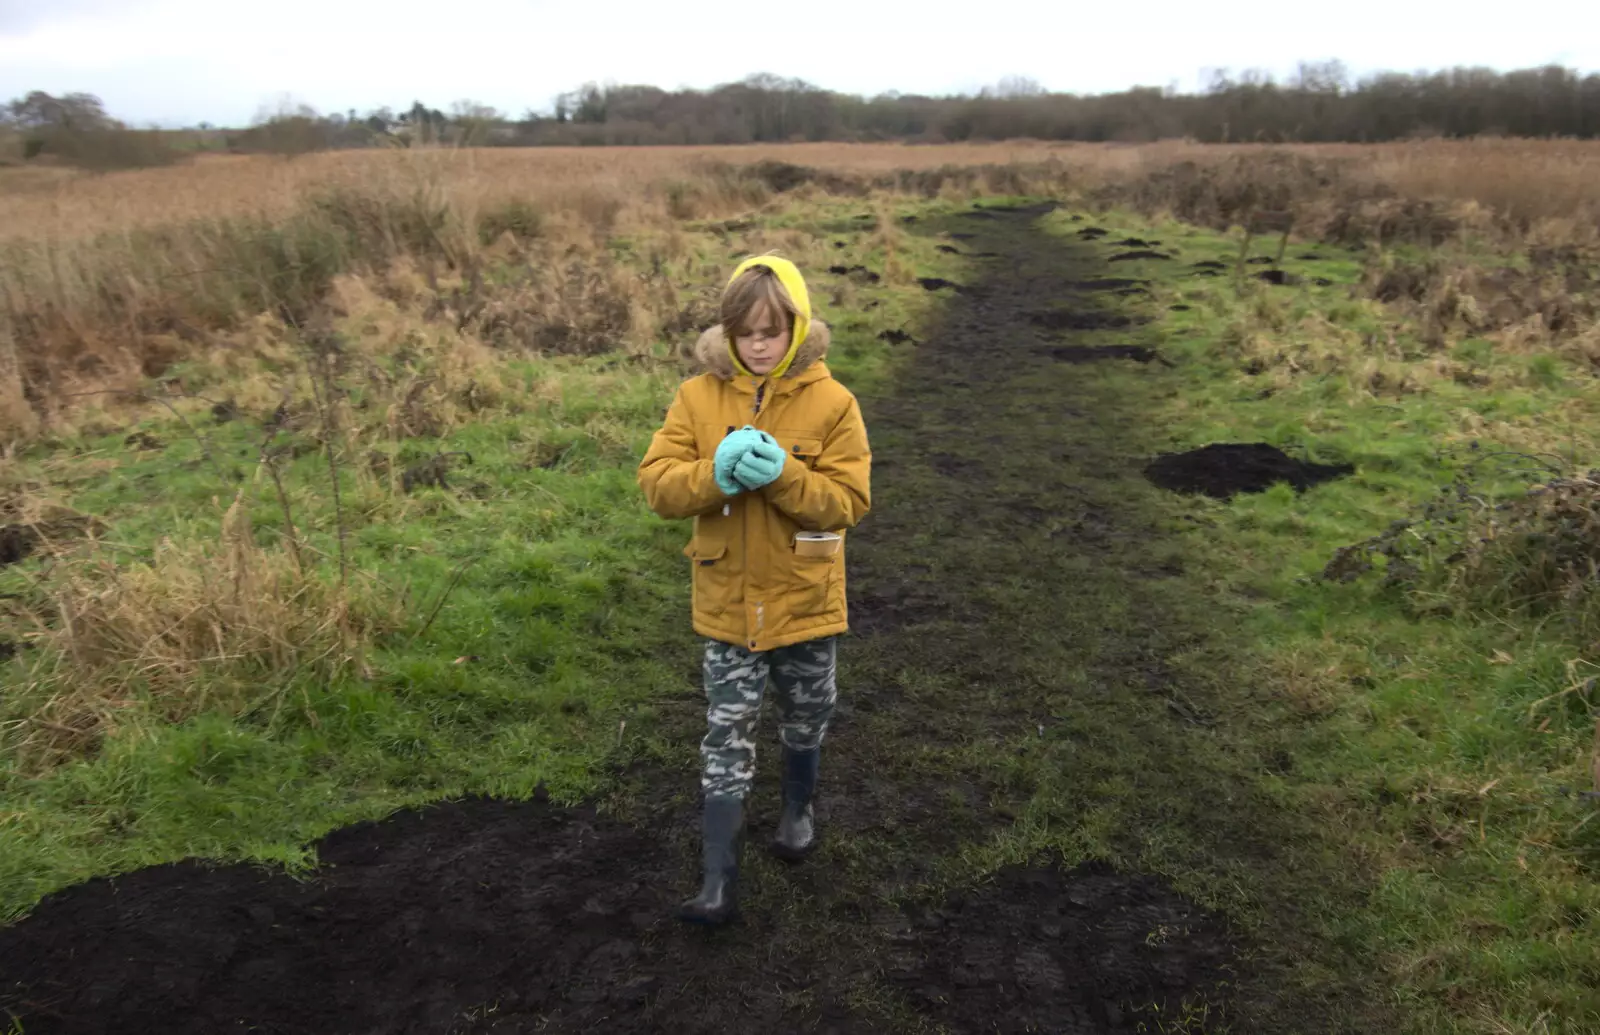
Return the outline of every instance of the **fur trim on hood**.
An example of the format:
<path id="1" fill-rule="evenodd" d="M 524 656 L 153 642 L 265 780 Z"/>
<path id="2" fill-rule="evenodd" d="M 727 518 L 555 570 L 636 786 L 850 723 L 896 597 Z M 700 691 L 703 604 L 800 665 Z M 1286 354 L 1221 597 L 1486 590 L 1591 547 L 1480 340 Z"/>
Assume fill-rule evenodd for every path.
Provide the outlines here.
<path id="1" fill-rule="evenodd" d="M 725 381 L 734 378 L 735 370 L 723 327 L 719 324 L 704 331 L 693 348 L 693 356 L 702 369 Z M 800 345 L 789 368 L 783 375 L 784 380 L 794 378 L 825 358 L 831 341 L 831 334 L 826 324 L 813 318 L 806 338 Z"/>

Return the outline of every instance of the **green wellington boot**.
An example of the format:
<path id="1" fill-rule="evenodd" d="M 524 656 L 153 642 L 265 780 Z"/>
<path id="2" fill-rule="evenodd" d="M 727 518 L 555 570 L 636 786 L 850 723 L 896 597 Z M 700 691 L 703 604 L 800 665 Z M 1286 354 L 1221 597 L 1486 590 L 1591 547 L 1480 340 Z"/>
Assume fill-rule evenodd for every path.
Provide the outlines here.
<path id="1" fill-rule="evenodd" d="M 711 925 L 725 924 L 736 915 L 738 874 L 744 839 L 744 811 L 742 799 L 724 796 L 704 798 L 703 809 L 703 855 L 704 877 L 700 894 L 679 906 L 678 917 L 687 922 Z"/>
<path id="2" fill-rule="evenodd" d="M 782 785 L 783 806 L 772 850 L 782 860 L 797 861 L 807 856 L 816 845 L 813 799 L 818 775 L 820 748 L 807 751 L 796 751 L 784 745 Z"/>

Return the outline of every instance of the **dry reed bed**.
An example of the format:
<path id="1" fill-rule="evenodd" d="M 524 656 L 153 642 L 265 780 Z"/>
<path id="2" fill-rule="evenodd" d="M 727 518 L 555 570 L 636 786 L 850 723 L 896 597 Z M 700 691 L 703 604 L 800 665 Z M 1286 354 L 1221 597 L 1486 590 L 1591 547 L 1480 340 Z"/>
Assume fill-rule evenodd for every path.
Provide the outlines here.
<path id="1" fill-rule="evenodd" d="M 267 156 L 205 156 L 181 166 L 103 174 L 45 167 L 0 169 L 0 238 L 68 239 L 199 219 L 256 215 L 283 216 L 312 193 L 329 188 L 444 180 L 456 195 L 492 201 L 512 196 L 560 201 L 562 194 L 598 190 L 626 193 L 669 180 L 696 178 L 708 161 L 742 165 L 770 159 L 853 174 L 1054 160 L 1066 164 L 1088 184 L 1136 177 L 1183 160 L 1210 163 L 1233 157 L 1283 151 L 1345 163 L 1357 178 L 1407 197 L 1473 201 L 1520 219 L 1577 216 L 1585 207 L 1600 214 L 1600 142 L 1503 140 L 1409 142 L 1378 145 L 1202 145 L 1174 142 L 1139 145 L 1020 142 L 938 145 L 820 143 L 719 147 L 485 149 L 326 152 L 288 160 Z"/>

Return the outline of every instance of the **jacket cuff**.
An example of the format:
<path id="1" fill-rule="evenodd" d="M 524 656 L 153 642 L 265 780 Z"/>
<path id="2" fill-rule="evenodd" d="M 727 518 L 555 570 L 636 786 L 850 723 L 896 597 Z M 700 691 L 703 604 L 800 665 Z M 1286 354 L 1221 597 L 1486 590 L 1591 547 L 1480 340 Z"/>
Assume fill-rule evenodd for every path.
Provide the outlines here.
<path id="1" fill-rule="evenodd" d="M 804 463 L 791 454 L 786 452 L 784 464 L 777 478 L 765 487 L 765 491 L 784 491 L 795 485 L 804 478 L 806 470 Z"/>

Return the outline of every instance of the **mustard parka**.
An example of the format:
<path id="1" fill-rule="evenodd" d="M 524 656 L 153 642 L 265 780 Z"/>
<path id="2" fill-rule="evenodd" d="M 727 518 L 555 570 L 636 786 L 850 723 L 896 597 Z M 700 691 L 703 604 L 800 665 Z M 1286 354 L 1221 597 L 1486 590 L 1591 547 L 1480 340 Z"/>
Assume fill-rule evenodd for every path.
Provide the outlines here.
<path id="1" fill-rule="evenodd" d="M 782 376 L 755 377 L 742 369 L 720 325 L 702 334 L 694 355 L 707 372 L 682 383 L 639 468 L 638 479 L 650 507 L 664 519 L 694 518 L 693 537 L 684 552 L 692 564 L 693 623 L 698 634 L 759 652 L 848 631 L 844 546 L 831 556 L 799 556 L 793 546 L 798 531 L 844 531 L 855 526 L 870 509 L 870 449 L 859 405 L 851 392 L 833 378 L 823 361 L 830 341 L 826 325 L 809 319 L 805 339 L 793 344 Z M 761 489 L 726 498 L 714 479 L 713 457 L 723 437 L 748 424 L 773 435 L 787 456 L 778 479 Z"/>

